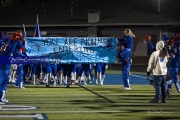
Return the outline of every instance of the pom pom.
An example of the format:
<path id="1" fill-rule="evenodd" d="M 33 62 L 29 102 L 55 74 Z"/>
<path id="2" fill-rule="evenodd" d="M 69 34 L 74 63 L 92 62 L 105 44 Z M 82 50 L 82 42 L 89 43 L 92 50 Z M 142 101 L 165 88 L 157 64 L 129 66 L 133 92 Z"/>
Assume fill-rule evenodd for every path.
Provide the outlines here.
<path id="1" fill-rule="evenodd" d="M 174 40 L 172 39 L 171 38 L 168 42 L 169 45 L 173 46 L 174 44 Z"/>
<path id="2" fill-rule="evenodd" d="M 175 43 L 176 43 L 180 42 L 180 35 L 176 35 L 173 39 Z"/>
<path id="3" fill-rule="evenodd" d="M 151 36 L 145 36 L 144 38 L 147 42 L 150 41 L 151 41 Z"/>
<path id="4" fill-rule="evenodd" d="M 15 41 L 19 40 L 23 42 L 24 40 L 22 33 L 23 32 L 18 31 L 16 32 L 15 32 L 11 35 L 10 39 L 11 41 Z"/>

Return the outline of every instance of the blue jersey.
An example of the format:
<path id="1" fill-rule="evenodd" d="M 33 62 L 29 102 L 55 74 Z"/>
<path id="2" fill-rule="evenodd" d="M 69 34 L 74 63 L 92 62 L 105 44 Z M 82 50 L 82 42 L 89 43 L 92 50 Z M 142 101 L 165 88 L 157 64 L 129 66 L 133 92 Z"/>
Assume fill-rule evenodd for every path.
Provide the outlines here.
<path id="1" fill-rule="evenodd" d="M 153 45 L 149 40 L 148 42 L 148 47 L 150 51 L 150 53 L 151 53 L 157 50 L 155 48 Z"/>
<path id="2" fill-rule="evenodd" d="M 132 36 L 128 35 L 122 38 L 123 39 L 118 38 L 118 40 L 120 43 L 120 45 L 122 45 L 126 48 L 130 48 L 132 50 L 134 47 L 133 43 L 133 39 Z"/>
<path id="3" fill-rule="evenodd" d="M 4 43 L 4 41 L 2 40 L 0 40 L 0 49 L 3 47 Z"/>
<path id="4" fill-rule="evenodd" d="M 22 49 L 22 45 L 21 41 L 13 41 L 15 42 L 10 42 L 10 43 L 7 47 L 5 52 L 2 54 L 5 56 L 11 56 L 12 53 L 14 53 L 18 52 L 18 50 Z"/>
<path id="5" fill-rule="evenodd" d="M 170 69 L 171 68 L 178 68 L 179 64 L 180 54 L 180 44 L 175 44 L 172 48 L 172 53 L 173 55 L 169 62 Z"/>
<path id="6" fill-rule="evenodd" d="M 10 55 L 16 51 L 14 50 L 18 50 L 22 48 L 22 45 L 20 41 L 13 41 L 15 42 L 10 42 L 10 43 L 6 48 L 6 50 L 1 54 L 4 56 L 12 56 Z M 10 68 L 10 64 L 3 64 L 0 66 L 1 68 L 0 69 L 5 70 L 11 69 Z"/>

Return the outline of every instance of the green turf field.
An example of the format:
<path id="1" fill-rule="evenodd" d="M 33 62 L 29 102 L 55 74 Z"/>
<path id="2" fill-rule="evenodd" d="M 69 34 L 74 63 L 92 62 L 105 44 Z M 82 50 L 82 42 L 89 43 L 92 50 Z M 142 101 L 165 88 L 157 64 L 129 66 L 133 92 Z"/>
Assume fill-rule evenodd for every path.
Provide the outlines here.
<path id="1" fill-rule="evenodd" d="M 10 120 L 14 119 L 27 120 L 37 119 L 37 118 L 27 117 L 28 115 L 30 116 L 40 114 L 41 117 L 38 119 L 42 119 L 55 120 L 53 119 L 63 120 L 67 119 L 72 120 L 105 120 L 115 120 L 113 119 L 122 120 L 180 120 L 180 105 L 179 94 L 175 92 L 174 85 L 173 88 L 173 94 L 172 98 L 168 98 L 166 103 L 149 103 L 148 101 L 152 99 L 154 95 L 154 88 L 149 85 L 133 85 L 132 90 L 128 91 L 123 90 L 123 85 L 107 85 L 101 86 L 95 85 L 83 86 L 73 85 L 69 88 L 65 88 L 64 86 L 53 87 L 46 88 L 45 85 L 25 85 L 26 89 L 15 88 L 12 84 L 8 84 L 8 91 L 6 97 L 9 101 L 7 105 L 0 104 L 0 120 Z M 21 108 L 17 106 L 30 106 L 37 107 L 37 109 L 29 110 L 21 110 Z M 11 106 L 15 105 L 19 110 L 13 110 Z M 21 115 L 22 118 L 18 118 L 17 115 Z M 8 110 L 2 110 L 6 108 Z M 12 118 L 8 118 L 11 116 Z"/>

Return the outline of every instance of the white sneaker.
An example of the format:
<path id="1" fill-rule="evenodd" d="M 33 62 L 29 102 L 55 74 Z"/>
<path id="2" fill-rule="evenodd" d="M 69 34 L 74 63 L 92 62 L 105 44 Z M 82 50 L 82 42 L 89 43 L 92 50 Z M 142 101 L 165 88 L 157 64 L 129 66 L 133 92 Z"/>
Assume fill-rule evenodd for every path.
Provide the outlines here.
<path id="1" fill-rule="evenodd" d="M 124 90 L 131 90 L 131 88 L 125 87 Z"/>
<path id="2" fill-rule="evenodd" d="M 84 85 L 87 85 L 86 81 L 85 83 L 84 81 Z"/>
<path id="3" fill-rule="evenodd" d="M 1 98 L 0 102 L 4 102 L 7 103 L 9 101 L 5 98 Z"/>
<path id="4" fill-rule="evenodd" d="M 98 81 L 96 79 L 96 84 L 98 84 Z"/>
<path id="5" fill-rule="evenodd" d="M 10 81 L 13 83 L 15 83 L 15 80 Z"/>
<path id="6" fill-rule="evenodd" d="M 43 80 L 43 83 L 46 83 L 46 80 Z"/>
<path id="7" fill-rule="evenodd" d="M 14 85 L 14 87 L 20 87 L 15 85 Z"/>
<path id="8" fill-rule="evenodd" d="M 21 89 L 25 89 L 25 87 L 18 87 Z"/>

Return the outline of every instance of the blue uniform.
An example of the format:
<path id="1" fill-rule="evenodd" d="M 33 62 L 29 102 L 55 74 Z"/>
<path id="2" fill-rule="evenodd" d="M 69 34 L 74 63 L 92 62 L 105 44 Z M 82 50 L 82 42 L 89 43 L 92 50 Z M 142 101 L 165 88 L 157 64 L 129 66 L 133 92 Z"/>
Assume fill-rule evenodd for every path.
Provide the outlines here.
<path id="1" fill-rule="evenodd" d="M 74 66 L 72 65 L 74 64 L 62 64 L 63 76 L 66 77 L 66 76 L 69 77 L 71 76 L 71 72 L 72 72 Z"/>
<path id="2" fill-rule="evenodd" d="M 120 39 L 121 38 L 117 38 L 120 43 L 120 45 L 123 45 L 124 47 L 132 50 L 134 46 L 133 44 L 133 40 L 132 36 L 128 35 L 126 36 L 124 36 L 124 37 Z"/>
<path id="3" fill-rule="evenodd" d="M 90 65 L 90 69 L 89 71 L 91 74 L 94 68 L 94 64 L 92 63 Z"/>
<path id="4" fill-rule="evenodd" d="M 180 92 L 180 88 L 178 80 L 178 69 L 179 65 L 180 53 L 180 44 L 175 44 L 174 46 L 174 50 L 173 55 L 169 62 L 169 64 L 170 68 L 169 68 L 172 79 L 172 81 L 175 85 L 177 91 Z M 171 88 L 172 84 L 171 82 L 171 85 L 168 86 Z"/>
<path id="5" fill-rule="evenodd" d="M 16 72 L 18 76 L 16 81 L 15 84 L 17 86 L 20 88 L 22 88 L 23 84 L 24 71 L 23 68 L 24 65 L 20 64 L 18 64 L 17 71 Z M 25 55 L 18 51 L 18 49 L 15 49 L 14 54 L 13 52 L 13 56 L 25 56 Z M 21 42 L 18 44 L 19 50 L 20 49 L 24 47 L 23 46 Z"/>
<path id="6" fill-rule="evenodd" d="M 76 72 L 78 76 L 82 76 L 83 68 L 82 70 L 82 66 L 83 65 L 79 64 L 76 70 Z"/>
<path id="7" fill-rule="evenodd" d="M 148 47 L 150 51 L 150 55 L 151 54 L 156 50 L 152 43 L 149 41 L 148 42 Z"/>
<path id="8" fill-rule="evenodd" d="M 43 73 L 47 73 L 47 69 L 45 64 L 43 64 L 42 67 L 42 71 Z"/>
<path id="9" fill-rule="evenodd" d="M 57 71 L 61 71 L 62 69 L 62 64 L 60 63 L 61 64 L 57 64 Z"/>
<path id="10" fill-rule="evenodd" d="M 47 73 L 52 73 L 53 76 L 56 76 L 57 74 L 57 64 L 50 64 L 46 65 L 46 67 Z"/>
<path id="11" fill-rule="evenodd" d="M 97 63 L 95 67 L 95 72 L 101 72 L 103 76 L 104 74 L 105 76 L 106 66 L 108 64 L 104 63 Z"/>
<path id="12" fill-rule="evenodd" d="M 24 73 L 23 66 L 21 63 L 19 66 L 18 64 L 17 71 L 18 72 L 16 72 L 18 76 L 16 81 L 15 83 L 16 87 L 17 85 L 20 89 L 22 86 Z"/>
<path id="13" fill-rule="evenodd" d="M 1 102 L 3 98 L 2 97 L 4 91 L 6 91 L 6 87 L 9 80 L 10 70 L 10 64 L 0 64 L 0 94 Z M 16 41 L 12 42 L 9 42 L 11 43 L 7 46 L 6 51 L 1 54 L 1 55 L 6 56 L 10 56 L 16 49 L 18 50 L 22 48 L 22 45 L 20 41 Z"/>
<path id="14" fill-rule="evenodd" d="M 90 72 L 90 64 L 81 64 L 80 66 L 79 64 L 76 70 L 76 74 L 77 72 L 78 76 L 82 76 L 83 71 L 86 77 L 88 77 Z"/>
<path id="15" fill-rule="evenodd" d="M 78 66 L 78 64 L 73 64 L 73 67 L 72 72 L 76 72 L 76 70 Z"/>
<path id="16" fill-rule="evenodd" d="M 124 38 L 120 39 L 118 39 L 120 43 L 120 45 L 123 45 L 124 47 L 125 48 L 121 51 L 120 52 L 119 54 L 120 60 L 121 61 L 123 66 L 122 73 L 122 77 L 125 89 L 126 88 L 130 88 L 129 79 L 129 74 L 131 66 L 130 59 L 131 61 L 131 52 L 134 46 L 133 43 L 133 37 L 130 35 L 126 35 Z"/>
<path id="17" fill-rule="evenodd" d="M 86 77 L 88 78 L 90 71 L 89 72 L 90 68 L 90 64 L 82 64 L 82 68 Z"/>
<path id="18" fill-rule="evenodd" d="M 129 74 L 131 66 L 130 60 L 131 58 L 131 53 L 129 52 L 125 54 L 122 54 L 120 53 L 122 57 L 122 68 L 123 66 L 122 71 L 122 78 L 124 85 L 125 88 L 130 88 L 129 78 Z"/>
<path id="19" fill-rule="evenodd" d="M 40 64 L 33 64 L 32 67 L 32 73 L 35 75 L 40 75 L 41 69 L 41 68 Z"/>

